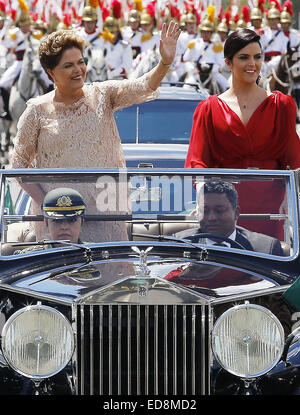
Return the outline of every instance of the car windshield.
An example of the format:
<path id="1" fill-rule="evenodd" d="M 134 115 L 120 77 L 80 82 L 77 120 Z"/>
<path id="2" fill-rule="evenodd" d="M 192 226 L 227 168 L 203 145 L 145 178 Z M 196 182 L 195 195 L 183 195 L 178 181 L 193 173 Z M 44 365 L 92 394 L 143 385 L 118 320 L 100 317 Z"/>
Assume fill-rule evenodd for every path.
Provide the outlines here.
<path id="1" fill-rule="evenodd" d="M 285 249 L 284 255 L 290 257 L 296 254 L 298 249 L 298 222 L 293 171 L 279 172 L 267 172 L 235 171 L 184 169 L 171 170 L 166 169 L 83 170 L 74 171 L 58 170 L 27 170 L 21 171 L 1 171 L 1 255 L 7 255 L 29 253 L 36 241 L 49 241 L 66 240 L 75 243 L 93 243 L 144 240 L 154 240 L 160 235 L 182 239 L 205 245 L 209 245 L 221 242 L 216 249 L 249 251 L 253 255 L 262 253 L 278 256 L 284 256 L 281 248 Z M 34 190 L 37 185 L 41 187 L 45 193 L 56 190 L 55 197 L 47 208 L 47 221 L 39 203 L 34 201 Z M 73 216 L 84 217 L 78 235 L 71 230 L 66 228 L 59 232 L 54 232 L 50 225 L 67 222 L 68 226 L 75 221 Z M 81 202 L 73 209 L 74 203 L 69 193 L 70 189 L 77 190 L 86 206 L 84 213 Z M 267 239 L 261 239 L 257 233 L 267 235 Z M 45 248 L 51 248 L 59 246 L 54 243 Z M 237 236 L 241 231 L 243 238 L 239 240 Z M 193 236 L 200 233 L 199 238 Z M 277 206 L 272 200 L 278 201 Z"/>
<path id="2" fill-rule="evenodd" d="M 188 144 L 190 136 L 193 114 L 195 109 L 199 102 L 198 100 L 172 100 L 158 99 L 154 101 L 144 103 L 140 105 L 136 105 L 120 110 L 115 113 L 115 117 L 122 143 L 140 143 L 183 144 Z"/>

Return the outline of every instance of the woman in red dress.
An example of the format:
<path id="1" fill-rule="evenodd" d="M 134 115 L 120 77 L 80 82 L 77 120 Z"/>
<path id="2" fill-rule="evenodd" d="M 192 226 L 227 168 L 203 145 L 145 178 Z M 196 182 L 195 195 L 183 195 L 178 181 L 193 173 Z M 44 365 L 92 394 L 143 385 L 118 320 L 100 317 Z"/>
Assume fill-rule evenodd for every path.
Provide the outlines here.
<path id="1" fill-rule="evenodd" d="M 185 165 L 186 168 L 228 168 L 245 169 L 249 168 L 270 169 L 295 169 L 300 167 L 300 142 L 296 130 L 296 107 L 292 98 L 278 91 L 274 91 L 269 94 L 257 84 L 262 64 L 262 52 L 259 40 L 260 36 L 250 29 L 241 29 L 230 34 L 225 43 L 224 48 L 225 61 L 232 74 L 232 86 L 219 96 L 215 95 L 200 103 L 194 113 L 192 129 L 189 148 Z M 239 186 L 239 196 L 242 213 L 257 213 L 258 206 L 262 207 L 261 213 L 279 213 L 279 207 L 283 200 L 284 190 L 277 181 L 271 184 L 259 182 L 245 185 Z M 246 227 L 252 230 L 263 232 L 283 239 L 282 223 L 275 222 L 262 225 L 262 221 L 248 221 Z"/>

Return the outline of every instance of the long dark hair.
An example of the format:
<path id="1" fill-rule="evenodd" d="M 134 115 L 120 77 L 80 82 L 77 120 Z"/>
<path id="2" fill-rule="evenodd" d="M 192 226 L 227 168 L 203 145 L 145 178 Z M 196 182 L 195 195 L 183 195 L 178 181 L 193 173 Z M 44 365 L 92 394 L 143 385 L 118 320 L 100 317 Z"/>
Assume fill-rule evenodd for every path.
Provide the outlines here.
<path id="1" fill-rule="evenodd" d="M 233 56 L 240 50 L 245 47 L 249 44 L 254 42 L 258 43 L 261 49 L 260 36 L 255 32 L 250 29 L 245 28 L 234 31 L 230 34 L 226 40 L 224 46 L 224 57 L 232 61 Z"/>

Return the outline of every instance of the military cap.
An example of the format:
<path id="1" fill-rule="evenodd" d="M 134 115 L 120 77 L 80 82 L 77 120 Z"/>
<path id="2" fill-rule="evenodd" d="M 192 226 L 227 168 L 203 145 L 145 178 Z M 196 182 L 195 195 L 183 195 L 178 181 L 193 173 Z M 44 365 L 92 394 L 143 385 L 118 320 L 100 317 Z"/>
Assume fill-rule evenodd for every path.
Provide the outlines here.
<path id="1" fill-rule="evenodd" d="M 44 199 L 42 207 L 43 213 L 46 218 L 61 219 L 76 217 L 84 215 L 86 206 L 84 202 L 82 197 L 79 192 L 73 189 L 69 188 L 58 188 L 52 190 L 47 193 Z"/>

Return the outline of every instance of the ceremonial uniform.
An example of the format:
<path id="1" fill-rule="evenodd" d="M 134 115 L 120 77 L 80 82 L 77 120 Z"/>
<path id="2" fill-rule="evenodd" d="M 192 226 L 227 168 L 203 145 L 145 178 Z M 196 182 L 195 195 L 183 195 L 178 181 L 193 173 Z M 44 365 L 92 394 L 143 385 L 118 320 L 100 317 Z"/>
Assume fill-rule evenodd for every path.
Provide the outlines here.
<path id="1" fill-rule="evenodd" d="M 192 45 L 191 43 L 183 56 L 183 61 L 191 61 L 200 66 L 207 64 L 212 64 L 212 76 L 224 91 L 229 88 L 229 84 L 227 80 L 219 71 L 223 64 L 223 49 L 222 44 L 218 45 L 212 42 L 205 42 L 202 38 L 198 38 Z"/>
<path id="2" fill-rule="evenodd" d="M 300 46 L 300 33 L 298 30 L 291 28 L 290 28 L 288 32 L 283 32 L 286 37 L 287 37 L 287 41 L 291 42 L 290 43 L 290 46 L 291 48 L 295 47 Z"/>
<path id="3" fill-rule="evenodd" d="M 87 33 L 84 27 L 82 27 L 78 30 L 78 34 L 84 39 L 86 48 L 89 47 L 98 48 L 103 49 L 105 45 L 104 39 L 101 36 L 101 32 L 98 30 L 96 30 L 92 33 Z"/>
<path id="4" fill-rule="evenodd" d="M 130 43 L 132 48 L 140 48 L 141 53 L 146 51 L 150 49 L 159 48 L 160 40 L 160 35 L 157 33 L 145 33 L 141 31 L 142 32 L 139 32 L 132 38 Z"/>
<path id="5" fill-rule="evenodd" d="M 276 71 L 282 55 L 286 51 L 288 39 L 280 28 L 274 30 L 269 27 L 264 30 L 264 32 L 261 36 L 261 40 L 262 50 L 264 57 L 264 64 L 262 68 L 262 72 L 266 77 L 273 69 Z"/>
<path id="6" fill-rule="evenodd" d="M 24 34 L 20 29 L 16 27 L 9 30 L 7 35 L 2 43 L 8 50 L 15 54 L 16 58 L 14 62 L 2 75 L 0 79 L 0 88 L 8 89 L 19 74 L 21 70 L 23 57 L 26 49 L 28 45 L 28 40 L 29 34 Z"/>
<path id="7" fill-rule="evenodd" d="M 191 62 L 184 62 L 183 56 L 187 49 L 189 44 L 193 45 L 199 36 L 195 33 L 190 34 L 186 32 L 182 32 L 179 37 L 177 44 L 176 54 L 172 65 L 173 69 L 171 77 L 169 82 L 178 82 L 184 74 L 193 69 L 192 68 Z"/>
<path id="8" fill-rule="evenodd" d="M 113 68 L 107 71 L 108 79 L 122 79 L 127 78 L 128 73 L 131 69 L 133 60 L 131 47 L 129 43 L 123 39 L 119 38 L 115 44 L 111 45 L 111 48 L 107 51 L 106 60 L 107 67 Z"/>

